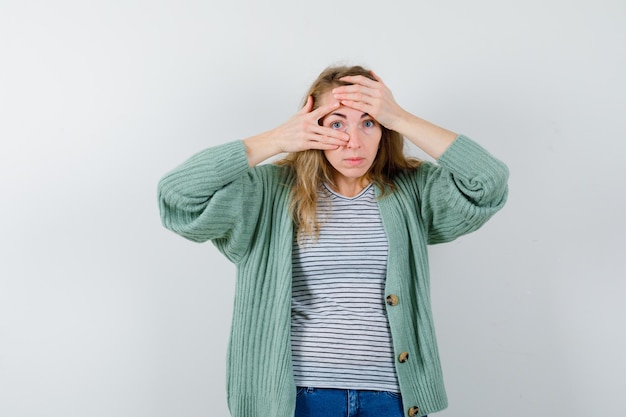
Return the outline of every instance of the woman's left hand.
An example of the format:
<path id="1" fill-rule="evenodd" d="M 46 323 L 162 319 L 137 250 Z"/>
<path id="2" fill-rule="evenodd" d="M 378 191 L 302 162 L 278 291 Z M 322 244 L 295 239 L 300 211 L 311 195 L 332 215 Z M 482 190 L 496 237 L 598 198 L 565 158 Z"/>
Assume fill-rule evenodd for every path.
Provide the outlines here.
<path id="1" fill-rule="evenodd" d="M 376 74 L 371 72 L 375 80 L 362 76 L 347 76 L 340 79 L 351 84 L 333 89 L 334 98 L 342 105 L 367 113 L 388 129 L 396 131 L 436 160 L 439 158 L 456 138 L 457 134 L 420 118 L 406 111 L 396 103 L 390 90 Z"/>
<path id="2" fill-rule="evenodd" d="M 388 129 L 393 130 L 398 123 L 405 112 L 396 102 L 390 90 L 374 72 L 371 72 L 376 81 L 363 76 L 347 76 L 340 79 L 353 85 L 350 85 L 337 87 L 332 90 L 334 97 L 343 105 L 367 113 Z"/>

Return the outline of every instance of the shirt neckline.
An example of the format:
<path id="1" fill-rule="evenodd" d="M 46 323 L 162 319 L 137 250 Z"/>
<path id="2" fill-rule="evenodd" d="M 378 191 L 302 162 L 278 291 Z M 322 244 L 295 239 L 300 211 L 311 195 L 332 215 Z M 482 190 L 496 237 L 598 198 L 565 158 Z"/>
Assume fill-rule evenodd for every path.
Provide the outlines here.
<path id="1" fill-rule="evenodd" d="M 331 194 L 335 196 L 344 200 L 355 200 L 361 197 L 362 196 L 369 190 L 373 187 L 373 183 L 370 183 L 362 190 L 356 195 L 352 197 L 348 197 L 339 193 L 338 193 L 333 190 L 325 183 L 323 183 L 324 188 Z"/>

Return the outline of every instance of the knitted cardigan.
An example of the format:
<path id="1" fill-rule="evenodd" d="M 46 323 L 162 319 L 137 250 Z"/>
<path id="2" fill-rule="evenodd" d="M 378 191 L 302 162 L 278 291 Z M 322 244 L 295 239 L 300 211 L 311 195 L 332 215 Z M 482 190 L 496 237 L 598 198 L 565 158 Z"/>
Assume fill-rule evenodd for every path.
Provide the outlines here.
<path id="1" fill-rule="evenodd" d="M 228 353 L 227 389 L 229 409 L 233 417 L 294 417 L 296 390 L 293 379 L 290 337 L 291 306 L 293 222 L 288 209 L 290 188 L 294 178 L 290 168 L 271 164 L 249 167 L 244 142 L 236 141 L 202 151 L 162 178 L 157 189 L 163 226 L 195 242 L 211 241 L 237 267 L 233 317 Z M 398 303 L 385 303 L 396 355 L 408 353 L 408 360 L 395 363 L 405 412 L 413 416 L 422 416 L 445 408 L 447 403 L 431 311 L 430 290 L 427 244 L 447 242 L 477 229 L 505 204 L 507 196 L 508 168 L 469 138 L 460 134 L 436 163 L 424 162 L 415 170 L 402 173 L 395 179 L 395 190 L 381 198 L 381 190 L 377 188 L 380 213 L 388 239 L 388 262 L 385 295 L 396 295 Z"/>

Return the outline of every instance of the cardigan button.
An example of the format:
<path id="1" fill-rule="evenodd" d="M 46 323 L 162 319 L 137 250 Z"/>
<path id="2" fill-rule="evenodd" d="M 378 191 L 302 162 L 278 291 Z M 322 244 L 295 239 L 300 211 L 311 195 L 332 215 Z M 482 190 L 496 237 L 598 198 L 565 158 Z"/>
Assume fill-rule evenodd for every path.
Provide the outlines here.
<path id="1" fill-rule="evenodd" d="M 399 302 L 399 300 L 397 296 L 393 294 L 390 295 L 386 297 L 386 303 L 390 306 L 396 306 Z"/>
<path id="2" fill-rule="evenodd" d="M 403 352 L 398 356 L 398 360 L 400 363 L 404 363 L 407 362 L 409 357 L 409 353 L 407 352 Z"/>
<path id="3" fill-rule="evenodd" d="M 410 417 L 414 417 L 418 415 L 419 413 L 419 407 L 415 406 L 412 406 L 408 411 L 408 416 Z"/>

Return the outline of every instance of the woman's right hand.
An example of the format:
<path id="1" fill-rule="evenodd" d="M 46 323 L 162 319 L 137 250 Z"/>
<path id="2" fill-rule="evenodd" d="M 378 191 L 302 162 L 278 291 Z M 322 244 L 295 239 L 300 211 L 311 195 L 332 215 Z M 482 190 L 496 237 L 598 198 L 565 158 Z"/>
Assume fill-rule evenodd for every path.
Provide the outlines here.
<path id="1" fill-rule="evenodd" d="M 336 100 L 329 104 L 321 106 L 312 111 L 313 103 L 313 99 L 309 95 L 306 105 L 297 113 L 285 123 L 272 131 L 280 145 L 281 152 L 298 152 L 311 149 L 326 150 L 336 149 L 340 146 L 345 145 L 349 138 L 347 133 L 319 125 L 319 121 L 341 105 Z"/>
<path id="2" fill-rule="evenodd" d="M 313 99 L 309 96 L 305 106 L 285 123 L 267 132 L 245 139 L 244 144 L 246 145 L 249 164 L 253 166 L 275 155 L 286 152 L 299 152 L 312 149 L 323 150 L 333 150 L 345 145 L 349 139 L 348 133 L 319 125 L 319 121 L 341 105 L 335 101 L 313 110 Z"/>

